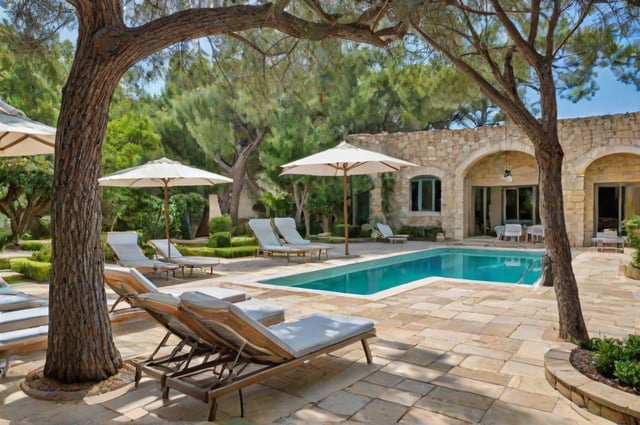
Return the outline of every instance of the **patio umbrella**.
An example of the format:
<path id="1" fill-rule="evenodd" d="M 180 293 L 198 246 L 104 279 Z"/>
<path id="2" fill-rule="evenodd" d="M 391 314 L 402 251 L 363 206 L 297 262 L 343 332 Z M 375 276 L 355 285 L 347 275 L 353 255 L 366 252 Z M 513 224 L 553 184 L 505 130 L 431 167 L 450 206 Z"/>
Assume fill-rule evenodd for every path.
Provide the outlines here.
<path id="1" fill-rule="evenodd" d="M 213 185 L 219 183 L 230 183 L 233 179 L 214 173 L 184 165 L 179 162 L 164 158 L 151 161 L 141 165 L 129 168 L 101 177 L 98 181 L 101 186 L 110 186 L 136 188 L 141 187 L 164 187 L 165 227 L 166 239 L 170 241 L 169 227 L 168 188 L 175 186 Z M 170 245 L 166 249 L 170 257 Z"/>
<path id="2" fill-rule="evenodd" d="M 53 154 L 55 140 L 56 128 L 28 119 L 23 112 L 11 106 L 0 99 L 0 156 L 16 156 L 46 154 Z"/>
<path id="3" fill-rule="evenodd" d="M 361 175 L 397 171 L 408 167 L 417 166 L 416 164 L 379 153 L 359 148 L 342 141 L 338 146 L 281 166 L 284 170 L 281 175 L 297 174 L 323 176 L 342 176 L 343 182 L 343 200 L 345 255 L 349 255 L 347 216 L 348 218 L 347 203 L 347 188 L 349 175 Z"/>

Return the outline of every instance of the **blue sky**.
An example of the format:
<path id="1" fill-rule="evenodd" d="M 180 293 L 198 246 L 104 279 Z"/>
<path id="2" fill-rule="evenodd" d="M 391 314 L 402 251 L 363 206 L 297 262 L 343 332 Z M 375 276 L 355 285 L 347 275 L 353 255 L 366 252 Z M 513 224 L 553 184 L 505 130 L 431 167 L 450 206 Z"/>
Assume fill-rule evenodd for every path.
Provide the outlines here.
<path id="1" fill-rule="evenodd" d="M 611 72 L 607 70 L 600 70 L 598 80 L 599 89 L 591 100 L 583 100 L 575 104 L 572 102 L 558 98 L 558 114 L 559 118 L 569 118 L 595 116 L 610 114 L 617 114 L 629 112 L 636 112 L 640 111 L 640 92 L 632 85 L 628 85 L 617 82 Z"/>

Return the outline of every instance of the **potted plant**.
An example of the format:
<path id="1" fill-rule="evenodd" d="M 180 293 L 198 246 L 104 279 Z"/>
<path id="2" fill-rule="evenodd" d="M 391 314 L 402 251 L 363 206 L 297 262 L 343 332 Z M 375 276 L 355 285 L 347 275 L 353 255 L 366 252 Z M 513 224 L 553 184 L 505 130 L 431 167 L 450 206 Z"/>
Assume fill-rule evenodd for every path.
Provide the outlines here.
<path id="1" fill-rule="evenodd" d="M 626 243 L 634 250 L 631 255 L 631 262 L 625 266 L 625 275 L 631 278 L 640 280 L 640 215 L 635 215 L 623 222 L 626 233 Z"/>

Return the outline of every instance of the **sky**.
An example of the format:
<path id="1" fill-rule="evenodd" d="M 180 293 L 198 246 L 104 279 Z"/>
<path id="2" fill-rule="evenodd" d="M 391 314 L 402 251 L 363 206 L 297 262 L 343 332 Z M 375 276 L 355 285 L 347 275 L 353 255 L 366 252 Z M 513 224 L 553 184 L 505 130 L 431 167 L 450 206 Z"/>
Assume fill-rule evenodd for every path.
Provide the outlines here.
<path id="1" fill-rule="evenodd" d="M 600 88 L 591 100 L 583 100 L 577 103 L 558 98 L 558 118 L 570 118 L 596 116 L 611 114 L 619 114 L 629 112 L 636 112 L 640 111 L 640 92 L 636 90 L 635 86 L 623 84 L 616 81 L 612 73 L 607 70 L 600 70 L 597 81 Z"/>

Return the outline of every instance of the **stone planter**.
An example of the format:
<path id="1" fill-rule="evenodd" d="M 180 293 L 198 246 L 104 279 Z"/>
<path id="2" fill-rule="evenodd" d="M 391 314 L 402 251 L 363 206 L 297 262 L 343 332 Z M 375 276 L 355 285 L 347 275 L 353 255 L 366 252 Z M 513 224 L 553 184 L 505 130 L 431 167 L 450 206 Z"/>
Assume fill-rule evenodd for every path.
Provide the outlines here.
<path id="1" fill-rule="evenodd" d="M 639 269 L 635 267 L 630 264 L 626 264 L 624 267 L 624 273 L 626 277 L 637 280 L 640 280 L 640 269 Z"/>
<path id="2" fill-rule="evenodd" d="M 618 424 L 633 425 L 640 424 L 640 397 L 609 386 L 591 379 L 574 368 L 569 359 L 570 352 L 558 349 L 551 349 L 545 354 L 544 363 L 547 381 L 559 392 L 578 406 L 584 407 L 592 413 L 605 418 Z"/>

